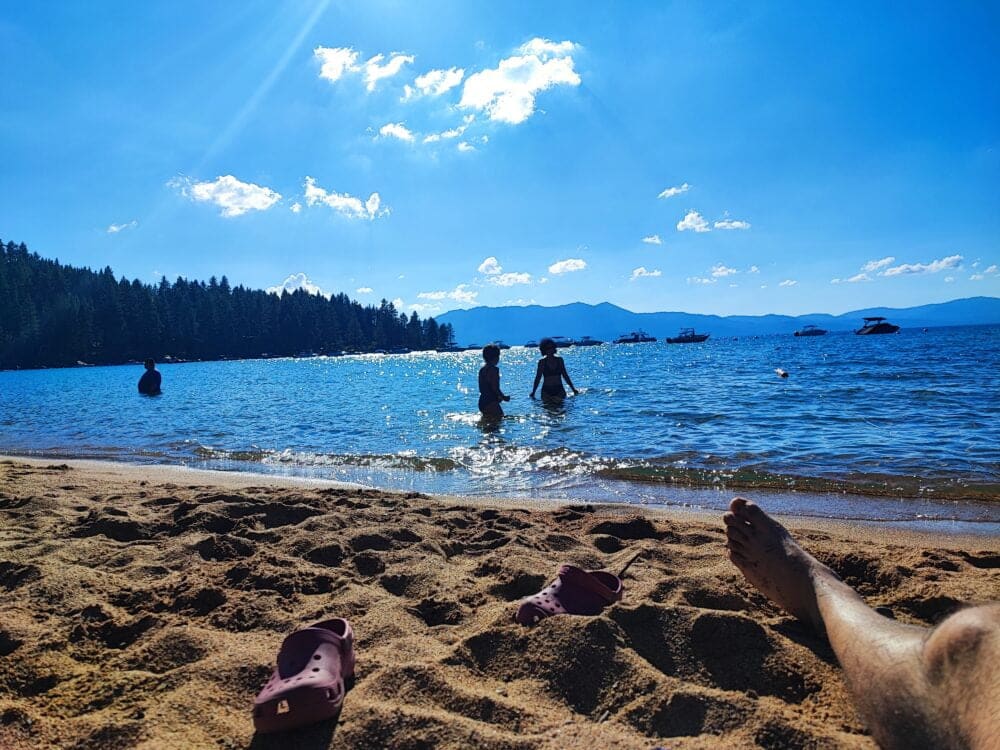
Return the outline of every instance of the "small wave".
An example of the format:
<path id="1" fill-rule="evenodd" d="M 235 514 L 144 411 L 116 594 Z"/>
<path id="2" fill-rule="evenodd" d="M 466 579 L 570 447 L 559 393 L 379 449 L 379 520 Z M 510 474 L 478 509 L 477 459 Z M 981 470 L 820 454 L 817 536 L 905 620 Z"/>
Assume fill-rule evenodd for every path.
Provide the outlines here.
<path id="1" fill-rule="evenodd" d="M 991 480 L 971 481 L 966 478 L 904 476 L 871 472 L 854 472 L 839 476 L 807 475 L 782 472 L 752 461 L 764 457 L 741 453 L 742 464 L 734 466 L 722 457 L 686 452 L 654 459 L 619 459 L 595 456 L 562 448 L 542 450 L 502 443 L 485 443 L 477 446 L 452 448 L 447 456 L 421 456 L 411 451 L 394 454 L 329 454 L 287 449 L 278 451 L 253 448 L 242 450 L 226 450 L 200 445 L 193 450 L 199 458 L 208 461 L 231 461 L 257 463 L 266 465 L 311 468 L 347 467 L 420 472 L 446 472 L 461 471 L 475 477 L 497 480 L 545 475 L 553 477 L 597 478 L 648 484 L 664 484 L 696 488 L 747 490 L 768 490 L 953 501 L 1000 501 L 1000 483 Z"/>
<path id="2" fill-rule="evenodd" d="M 303 467 L 329 467 L 344 466 L 387 469 L 401 469 L 413 471 L 449 471 L 457 468 L 458 464 L 449 458 L 437 457 L 421 457 L 407 453 L 380 455 L 346 454 L 325 454 L 287 449 L 278 451 L 260 449 L 238 450 L 225 450 L 199 445 L 195 450 L 196 455 L 206 460 L 217 461 L 236 461 L 276 465 L 285 465 Z"/>

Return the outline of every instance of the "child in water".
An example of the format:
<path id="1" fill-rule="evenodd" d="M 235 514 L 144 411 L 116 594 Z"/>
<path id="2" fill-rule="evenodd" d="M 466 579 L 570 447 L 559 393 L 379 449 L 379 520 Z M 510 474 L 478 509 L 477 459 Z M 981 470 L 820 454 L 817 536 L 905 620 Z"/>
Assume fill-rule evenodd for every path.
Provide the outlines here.
<path id="1" fill-rule="evenodd" d="M 539 360 L 531 396 L 533 399 L 540 382 L 542 385 L 541 393 L 543 400 L 563 400 L 567 395 L 562 383 L 563 378 L 577 396 L 579 392 L 573 384 L 566 370 L 564 359 L 555 355 L 557 348 L 554 341 L 550 338 L 544 338 L 540 343 L 539 348 L 543 358 Z"/>
<path id="2" fill-rule="evenodd" d="M 479 409 L 485 417 L 502 418 L 504 414 L 500 404 L 501 401 L 510 401 L 510 396 L 503 394 L 500 388 L 500 375 L 498 367 L 500 356 L 500 350 L 498 346 L 490 344 L 484 347 L 482 351 L 483 358 L 486 364 L 480 369 L 478 379 L 480 395 L 479 400 Z"/>

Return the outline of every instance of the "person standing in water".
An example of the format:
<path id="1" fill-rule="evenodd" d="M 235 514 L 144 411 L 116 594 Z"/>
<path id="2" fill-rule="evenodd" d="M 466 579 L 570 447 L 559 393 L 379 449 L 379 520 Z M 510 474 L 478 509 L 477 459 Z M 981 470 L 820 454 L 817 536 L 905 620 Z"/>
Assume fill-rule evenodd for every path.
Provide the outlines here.
<path id="1" fill-rule="evenodd" d="M 538 363 L 533 387 L 531 393 L 533 399 L 540 383 L 542 383 L 541 393 L 543 400 L 563 400 L 567 395 L 562 383 L 563 378 L 576 396 L 579 392 L 573 384 L 567 372 L 563 358 L 556 356 L 556 345 L 552 338 L 543 338 L 539 345 L 539 349 L 543 357 Z"/>
<path id="2" fill-rule="evenodd" d="M 138 390 L 140 394 L 147 395 L 159 395 L 161 392 L 161 373 L 155 369 L 155 361 L 152 359 L 146 359 L 144 363 L 145 371 L 138 383 Z"/>
<path id="3" fill-rule="evenodd" d="M 504 394 L 500 388 L 500 375 L 498 367 L 500 356 L 500 350 L 498 346 L 492 344 L 484 347 L 481 353 L 486 364 L 479 370 L 478 381 L 480 394 L 479 399 L 479 408 L 484 417 L 497 418 L 503 417 L 504 413 L 501 407 L 501 401 L 510 401 L 510 396 Z"/>

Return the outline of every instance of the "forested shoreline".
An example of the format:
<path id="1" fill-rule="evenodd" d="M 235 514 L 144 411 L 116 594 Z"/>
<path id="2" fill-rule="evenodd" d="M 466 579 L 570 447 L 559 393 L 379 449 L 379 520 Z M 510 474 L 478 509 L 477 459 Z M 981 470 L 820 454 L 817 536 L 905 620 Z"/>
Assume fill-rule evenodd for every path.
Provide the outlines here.
<path id="1" fill-rule="evenodd" d="M 155 359 L 204 360 L 274 356 L 294 356 L 303 352 L 327 353 L 399 348 L 430 349 L 449 345 L 453 335 L 450 325 L 439 325 L 432 317 L 422 321 L 415 311 L 409 317 L 385 300 L 367 307 L 341 293 L 327 298 L 301 290 L 280 294 L 230 285 L 225 275 L 205 282 L 178 278 L 172 283 L 164 278 L 156 286 L 116 276 L 109 266 L 99 272 L 62 264 L 30 252 L 25 243 L 0 242 L 0 369 L 70 366 L 81 364 L 118 364 L 150 357 Z"/>

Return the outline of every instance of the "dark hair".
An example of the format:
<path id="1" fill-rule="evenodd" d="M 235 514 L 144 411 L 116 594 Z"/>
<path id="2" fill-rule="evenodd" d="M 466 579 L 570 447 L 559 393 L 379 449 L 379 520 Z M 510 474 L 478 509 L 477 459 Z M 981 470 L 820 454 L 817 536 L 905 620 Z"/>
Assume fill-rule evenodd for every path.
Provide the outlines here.
<path id="1" fill-rule="evenodd" d="M 482 351 L 483 359 L 488 363 L 495 360 L 498 361 L 500 357 L 500 347 L 494 344 L 490 344 L 483 347 Z"/>
<path id="2" fill-rule="evenodd" d="M 144 362 L 144 367 L 147 369 L 154 369 L 155 367 L 155 361 L 151 358 L 147 358 Z"/>
<path id="3" fill-rule="evenodd" d="M 539 344 L 539 349 L 542 354 L 546 354 L 550 351 L 554 352 L 558 349 L 553 339 L 546 337 L 541 340 Z"/>

